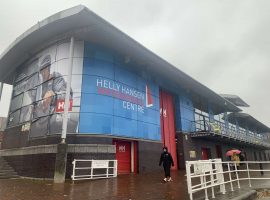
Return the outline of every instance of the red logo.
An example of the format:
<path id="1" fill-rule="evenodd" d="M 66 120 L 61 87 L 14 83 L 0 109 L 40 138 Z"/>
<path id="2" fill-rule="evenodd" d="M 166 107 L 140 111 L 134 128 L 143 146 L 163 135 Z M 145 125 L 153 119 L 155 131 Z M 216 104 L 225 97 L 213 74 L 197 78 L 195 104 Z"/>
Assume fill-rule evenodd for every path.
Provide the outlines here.
<path id="1" fill-rule="evenodd" d="M 149 88 L 148 84 L 146 84 L 146 107 L 152 107 L 154 105 L 154 101 L 151 93 L 150 86 Z"/>
<path id="2" fill-rule="evenodd" d="M 56 112 L 64 112 L 64 110 L 65 100 L 59 99 L 61 100 L 57 100 L 56 105 Z M 70 103 L 68 111 L 72 111 L 73 101 L 74 100 L 70 99 L 69 102 Z"/>

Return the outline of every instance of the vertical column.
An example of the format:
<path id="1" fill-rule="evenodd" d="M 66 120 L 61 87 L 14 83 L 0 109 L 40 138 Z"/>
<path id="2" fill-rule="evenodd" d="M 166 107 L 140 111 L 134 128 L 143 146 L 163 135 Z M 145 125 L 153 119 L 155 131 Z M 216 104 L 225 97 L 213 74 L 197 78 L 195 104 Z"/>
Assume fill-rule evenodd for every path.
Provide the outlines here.
<path id="1" fill-rule="evenodd" d="M 4 84 L 0 82 L 0 102 L 1 100 L 2 93 L 3 89 L 3 86 Z"/>
<path id="2" fill-rule="evenodd" d="M 67 84 L 66 92 L 65 97 L 65 101 L 63 119 L 62 129 L 61 142 L 62 143 L 58 144 L 57 149 L 55 164 L 54 181 L 56 183 L 64 183 L 65 181 L 66 172 L 67 154 L 68 145 L 66 143 L 67 125 L 68 117 L 68 113 L 71 85 L 72 70 L 73 64 L 74 41 L 74 37 L 71 37 L 70 47 L 69 52 L 69 64 Z"/>
<path id="3" fill-rule="evenodd" d="M 168 147 L 168 149 L 172 156 L 174 161 L 175 165 L 172 169 L 177 169 L 177 159 L 176 152 L 175 133 L 175 122 L 174 111 L 173 96 L 161 90 L 160 93 L 160 105 L 161 115 L 160 115 L 162 139 L 163 145 Z"/>
<path id="4" fill-rule="evenodd" d="M 160 107 L 160 120 L 161 136 L 161 140 L 163 144 L 163 146 L 165 146 L 165 142 L 164 129 L 164 124 L 163 109 L 163 93 L 160 89 L 159 95 Z"/>
<path id="5" fill-rule="evenodd" d="M 135 154 L 134 149 L 134 141 L 132 141 L 131 144 L 131 173 L 134 173 L 134 152 Z"/>

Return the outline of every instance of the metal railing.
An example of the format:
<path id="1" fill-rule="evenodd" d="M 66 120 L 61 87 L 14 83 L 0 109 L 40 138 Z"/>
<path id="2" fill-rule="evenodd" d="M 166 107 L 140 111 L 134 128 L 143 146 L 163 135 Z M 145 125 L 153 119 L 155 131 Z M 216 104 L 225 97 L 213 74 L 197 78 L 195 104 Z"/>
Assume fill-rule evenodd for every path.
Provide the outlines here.
<path id="1" fill-rule="evenodd" d="M 186 173 L 188 189 L 190 200 L 193 200 L 193 194 L 199 192 L 204 192 L 205 200 L 209 200 L 208 190 L 211 190 L 212 198 L 215 198 L 217 187 L 219 187 L 219 192 L 225 195 L 226 191 L 226 184 L 229 184 L 230 190 L 234 192 L 235 183 L 237 188 L 241 188 L 241 181 L 248 181 L 248 186 L 251 188 L 252 184 L 251 180 L 270 180 L 270 176 L 268 177 L 262 177 L 264 174 L 264 172 L 270 172 L 270 169 L 263 169 L 263 164 L 270 164 L 270 161 L 242 161 L 238 164 L 242 165 L 239 167 L 236 162 L 222 162 L 221 159 L 212 159 L 208 160 L 186 161 Z M 260 171 L 260 176 L 255 173 Z M 253 166 L 256 165 L 256 168 Z"/>
<path id="2" fill-rule="evenodd" d="M 78 180 L 95 179 L 108 178 L 117 177 L 117 160 L 88 160 L 78 159 L 74 159 L 72 163 L 73 165 L 73 169 L 72 173 L 71 178 L 73 181 Z"/>
<path id="3" fill-rule="evenodd" d="M 199 132 L 204 132 L 211 133 L 229 138 L 240 141 L 256 145 L 263 146 L 267 148 L 270 148 L 270 143 L 266 141 L 262 135 L 251 132 L 241 128 L 237 128 L 231 124 L 229 123 L 227 124 L 223 122 L 218 121 L 210 122 L 206 120 L 199 120 L 191 122 L 191 133 L 195 134 Z"/>

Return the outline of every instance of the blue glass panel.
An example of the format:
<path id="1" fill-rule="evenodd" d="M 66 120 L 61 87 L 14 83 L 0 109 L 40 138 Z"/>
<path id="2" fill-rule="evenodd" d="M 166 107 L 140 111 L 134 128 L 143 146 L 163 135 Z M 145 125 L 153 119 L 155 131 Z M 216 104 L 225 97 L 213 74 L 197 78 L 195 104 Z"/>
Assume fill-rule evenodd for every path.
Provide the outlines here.
<path id="1" fill-rule="evenodd" d="M 122 68 L 124 67 L 116 66 L 115 69 L 115 80 L 119 82 L 123 83 L 128 86 L 133 88 L 137 88 L 137 76 L 134 74 L 130 72 L 125 69 Z"/>
<path id="2" fill-rule="evenodd" d="M 92 113 L 81 113 L 80 116 L 80 127 L 79 132 L 81 133 L 85 133 L 104 134 L 108 134 L 112 133 L 113 121 L 113 116 L 109 115 L 100 114 Z"/>
<path id="3" fill-rule="evenodd" d="M 98 77 L 94 76 L 83 75 L 83 79 L 82 83 L 83 81 L 82 89 L 82 93 L 92 93 L 96 94 L 98 93 L 97 88 L 97 81 Z"/>
<path id="4" fill-rule="evenodd" d="M 112 79 L 114 79 L 114 67 L 113 62 L 111 62 L 100 60 L 95 59 L 94 61 L 90 58 L 85 58 L 84 61 L 84 71 L 83 69 L 84 74 L 91 75 L 101 76 L 104 77 Z"/>
<path id="5" fill-rule="evenodd" d="M 133 104 L 130 106 L 127 105 L 128 103 L 122 100 L 114 98 L 114 115 L 117 116 L 123 117 L 135 120 L 137 120 L 137 118 L 138 106 L 135 104 Z"/>
<path id="6" fill-rule="evenodd" d="M 150 109 L 144 109 L 144 113 L 142 113 L 138 112 L 138 120 L 141 121 L 154 124 L 159 125 L 160 123 L 159 111 Z"/>
<path id="7" fill-rule="evenodd" d="M 113 98 L 109 96 L 93 94 L 82 94 L 81 103 L 81 112 L 92 112 L 97 113 L 108 114 L 113 115 Z"/>
<path id="8" fill-rule="evenodd" d="M 113 134 L 115 135 L 129 137 L 137 137 L 137 132 L 138 134 L 137 127 L 137 121 L 135 120 L 129 119 L 127 118 L 117 117 L 115 115 L 114 119 L 114 123 Z"/>
<path id="9" fill-rule="evenodd" d="M 160 140 L 159 92 L 159 87 L 150 82 L 148 82 L 128 70 L 126 66 L 122 63 L 122 57 L 117 56 L 98 46 L 85 43 L 85 55 L 83 73 L 84 73 L 83 80 L 81 101 L 80 132 L 87 133 L 114 134 L 112 135 L 134 138 L 140 138 L 152 140 Z M 147 87 L 154 102 L 148 101 L 147 103 L 146 92 L 146 87 Z M 113 61 L 118 64 L 114 67 Z"/>
<path id="10" fill-rule="evenodd" d="M 95 54 L 94 55 L 95 59 L 102 60 L 106 61 L 113 62 L 114 58 L 113 60 L 113 55 L 109 52 L 101 48 L 96 48 Z"/>
<path id="11" fill-rule="evenodd" d="M 140 90 L 144 92 L 146 92 L 146 85 L 148 86 L 150 90 L 150 94 L 155 95 L 153 96 L 159 97 L 159 87 L 154 84 L 151 82 L 147 81 L 140 77 L 138 77 L 138 90 Z"/>
<path id="12" fill-rule="evenodd" d="M 138 136 L 142 138 L 153 140 L 161 140 L 160 131 L 160 126 L 152 124 L 150 124 L 142 122 L 138 122 Z"/>

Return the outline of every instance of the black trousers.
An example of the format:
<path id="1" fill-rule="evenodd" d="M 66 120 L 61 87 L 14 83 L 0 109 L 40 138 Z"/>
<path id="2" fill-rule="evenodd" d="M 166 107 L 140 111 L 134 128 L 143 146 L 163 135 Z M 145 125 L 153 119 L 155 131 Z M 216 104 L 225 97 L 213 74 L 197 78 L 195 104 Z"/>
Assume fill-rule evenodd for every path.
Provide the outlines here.
<path id="1" fill-rule="evenodd" d="M 168 177 L 170 177 L 170 166 L 163 165 L 164 170 L 165 174 L 166 179 Z"/>

